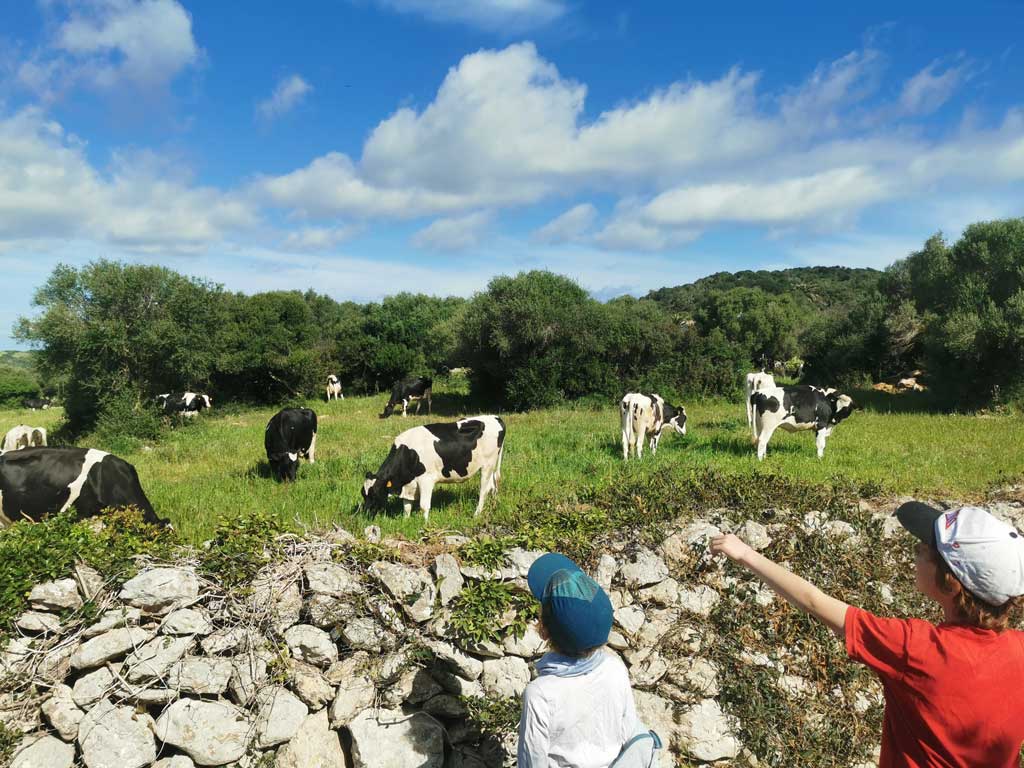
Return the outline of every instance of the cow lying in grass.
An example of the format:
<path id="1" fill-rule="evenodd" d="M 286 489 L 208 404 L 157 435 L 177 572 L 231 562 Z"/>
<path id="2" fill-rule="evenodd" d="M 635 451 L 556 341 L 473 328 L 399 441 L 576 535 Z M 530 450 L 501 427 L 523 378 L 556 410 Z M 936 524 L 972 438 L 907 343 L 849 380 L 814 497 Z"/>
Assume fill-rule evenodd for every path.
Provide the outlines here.
<path id="1" fill-rule="evenodd" d="M 25 425 L 17 425 L 9 430 L 5 436 L 0 451 L 8 451 L 31 447 L 47 447 L 47 431 L 41 427 L 32 427 Z"/>
<path id="2" fill-rule="evenodd" d="M 642 458 L 644 440 L 649 438 L 651 451 L 655 455 L 662 433 L 668 429 L 672 429 L 682 435 L 686 434 L 686 418 L 685 408 L 681 407 L 677 408 L 665 402 L 661 396 L 656 394 L 626 393 L 620 404 L 623 459 L 628 460 L 630 452 L 635 452 L 636 458 Z"/>
<path id="3" fill-rule="evenodd" d="M 480 514 L 489 493 L 497 494 L 501 473 L 501 465 L 506 428 L 500 417 L 486 415 L 468 418 L 452 423 L 438 423 L 419 426 L 402 432 L 394 440 L 390 451 L 377 473 L 367 473 L 362 492 L 366 508 L 384 509 L 389 494 L 397 494 L 402 499 L 406 518 L 411 514 L 413 502 L 418 499 L 425 521 L 429 518 L 432 494 L 435 484 L 462 482 L 479 472 L 481 476 L 479 499 L 474 515 Z"/>
<path id="4" fill-rule="evenodd" d="M 768 443 L 777 427 L 791 432 L 814 429 L 815 433 L 818 459 L 823 457 L 826 441 L 836 424 L 851 415 L 854 405 L 851 398 L 831 388 L 823 389 L 806 385 L 763 388 L 751 394 L 750 401 L 755 413 L 754 418 L 758 460 L 764 460 Z"/>

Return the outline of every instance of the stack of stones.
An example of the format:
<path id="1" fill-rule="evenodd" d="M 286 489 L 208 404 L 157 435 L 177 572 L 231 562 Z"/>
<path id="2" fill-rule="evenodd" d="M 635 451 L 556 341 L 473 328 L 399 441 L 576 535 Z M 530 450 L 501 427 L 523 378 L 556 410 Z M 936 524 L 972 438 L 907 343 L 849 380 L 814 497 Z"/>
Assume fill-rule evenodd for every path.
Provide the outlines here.
<path id="1" fill-rule="evenodd" d="M 547 650 L 534 623 L 520 637 L 507 633 L 498 641 L 473 642 L 454 630 L 451 607 L 469 583 L 494 579 L 526 590 L 525 574 L 541 552 L 510 549 L 497 570 L 460 562 L 463 537 L 448 537 L 441 553 L 401 541 L 383 541 L 391 556 L 365 565 L 345 555 L 356 539 L 342 530 L 318 537 L 296 541 L 241 590 L 226 591 L 200 577 L 193 563 L 149 564 L 128 582 L 111 588 L 96 572 L 79 565 L 72 577 L 35 586 L 30 596 L 31 608 L 16 620 L 19 633 L 0 654 L 0 719 L 25 733 L 10 764 L 15 768 L 190 768 L 194 766 L 408 768 L 501 768 L 515 763 L 515 723 L 490 733 L 469 713 L 474 702 L 505 703 L 511 713 L 534 673 L 532 663 Z M 621 656 L 630 671 L 639 714 L 684 764 L 757 765 L 757 759 L 740 741 L 741 724 L 719 705 L 720 674 L 708 647 L 716 641 L 706 619 L 722 600 L 735 599 L 737 579 L 707 559 L 707 539 L 721 530 L 735 530 L 758 550 L 769 546 L 778 531 L 749 520 L 733 527 L 722 514 L 680 522 L 656 549 L 625 540 L 610 541 L 592 572 L 609 593 L 616 613 L 608 648 Z M 740 661 L 773 670 L 781 692 L 798 699 L 815 695 L 785 650 L 749 653 Z M 810 515 L 798 523 L 813 533 L 842 540 L 859 534 L 850 527 Z M 843 691 L 834 692 L 864 711 L 879 704 L 878 690 Z M 775 597 L 752 582 L 743 582 L 759 605 L 769 606 Z M 515 615 L 495 616 L 496 627 L 513 625 Z M 86 623 L 82 604 L 99 608 Z"/>

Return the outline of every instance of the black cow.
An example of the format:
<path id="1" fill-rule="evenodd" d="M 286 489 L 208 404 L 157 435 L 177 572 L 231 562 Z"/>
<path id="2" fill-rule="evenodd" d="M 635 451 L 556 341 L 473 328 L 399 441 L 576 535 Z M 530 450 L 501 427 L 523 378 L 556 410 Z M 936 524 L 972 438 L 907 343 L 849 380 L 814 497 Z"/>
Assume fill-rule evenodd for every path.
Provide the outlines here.
<path id="1" fill-rule="evenodd" d="M 465 419 L 452 423 L 436 423 L 415 427 L 399 434 L 393 442 L 391 450 L 377 473 L 367 473 L 362 492 L 365 507 L 383 509 L 389 494 L 398 494 L 403 501 L 405 516 L 410 516 L 413 502 L 417 499 L 426 521 L 429 516 L 433 487 L 439 483 L 463 482 L 476 473 L 481 472 L 480 494 L 475 514 L 479 514 L 489 494 L 498 492 L 505 434 L 505 423 L 497 416 L 485 415 Z"/>
<path id="2" fill-rule="evenodd" d="M 91 517 L 108 507 L 122 507 L 133 506 L 142 511 L 144 520 L 151 524 L 166 525 L 168 521 L 157 516 L 142 488 L 135 468 L 121 458 L 96 449 L 39 447 L 20 450 L 0 455 L 0 523 L 7 525 L 22 519 L 38 521 L 48 514 L 65 511 L 73 505 L 79 518 Z"/>
<path id="3" fill-rule="evenodd" d="M 749 399 L 754 411 L 754 429 L 757 442 L 757 454 L 759 461 L 764 459 L 768 442 L 776 428 L 780 427 L 787 431 L 815 430 L 818 459 L 823 456 L 826 440 L 836 424 L 850 416 L 854 408 L 854 403 L 850 397 L 831 388 L 823 389 L 807 385 L 766 387 L 753 392 Z"/>
<path id="4" fill-rule="evenodd" d="M 305 456 L 311 464 L 315 462 L 315 452 L 317 428 L 317 415 L 309 408 L 284 408 L 271 418 L 265 430 L 265 447 L 269 463 L 276 479 L 280 481 L 296 481 L 299 455 Z"/>
<path id="5" fill-rule="evenodd" d="M 168 415 L 178 414 L 183 417 L 192 418 L 200 411 L 206 409 L 212 409 L 212 398 L 204 393 L 196 393 L 188 391 L 178 394 L 167 393 L 156 396 L 157 405 Z"/>
<path id="6" fill-rule="evenodd" d="M 390 398 L 379 418 L 386 418 L 392 414 L 399 404 L 401 405 L 403 418 L 407 415 L 407 407 L 412 401 L 416 401 L 416 412 L 418 416 L 422 400 L 427 400 L 429 415 L 431 411 L 432 379 L 425 377 L 413 377 L 394 383 Z"/>
<path id="7" fill-rule="evenodd" d="M 45 398 L 27 398 L 22 401 L 23 407 L 33 410 L 41 409 L 42 410 L 48 409 L 52 404 L 52 399 L 43 397 Z"/>

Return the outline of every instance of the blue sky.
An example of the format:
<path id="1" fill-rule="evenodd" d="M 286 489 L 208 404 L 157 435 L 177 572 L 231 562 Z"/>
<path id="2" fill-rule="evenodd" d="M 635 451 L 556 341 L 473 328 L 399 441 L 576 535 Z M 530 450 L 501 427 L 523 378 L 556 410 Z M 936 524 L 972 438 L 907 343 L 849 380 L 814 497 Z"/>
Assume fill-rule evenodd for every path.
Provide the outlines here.
<path id="1" fill-rule="evenodd" d="M 31 312 L 31 295 L 58 262 L 79 265 L 100 257 L 161 264 L 244 291 L 311 287 L 340 299 L 372 300 L 401 289 L 468 296 L 497 274 L 542 267 L 573 276 L 600 298 L 687 282 L 715 271 L 827 264 L 881 267 L 905 255 L 938 229 L 954 239 L 970 221 L 1024 214 L 1024 3 L 852 3 L 823 11 L 821 3 L 731 4 L 708 9 L 677 2 L 612 3 L 559 0 L 344 0 L 304 4 L 301 11 L 267 0 L 239 4 L 158 0 L 41 0 L 7 4 L 0 38 L 0 348 L 15 318 Z"/>

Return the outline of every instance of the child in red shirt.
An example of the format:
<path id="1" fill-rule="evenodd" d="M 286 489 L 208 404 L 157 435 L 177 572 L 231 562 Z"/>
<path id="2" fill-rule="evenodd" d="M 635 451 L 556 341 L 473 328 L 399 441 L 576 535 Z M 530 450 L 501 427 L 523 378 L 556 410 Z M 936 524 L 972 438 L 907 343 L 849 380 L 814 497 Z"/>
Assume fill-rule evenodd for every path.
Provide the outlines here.
<path id="1" fill-rule="evenodd" d="M 793 605 L 822 621 L 844 640 L 849 657 L 870 667 L 882 681 L 885 703 L 880 768 L 910 768 L 1018 768 L 1024 728 L 1024 633 L 1009 628 L 1024 603 L 1024 536 L 980 508 L 970 506 L 944 512 L 915 501 L 902 505 L 896 513 L 901 524 L 918 538 L 915 588 L 941 605 L 945 619 L 938 626 L 919 619 L 880 618 L 827 595 L 808 582 L 756 552 L 733 534 L 713 538 L 711 552 L 725 555 L 747 568 Z"/>

